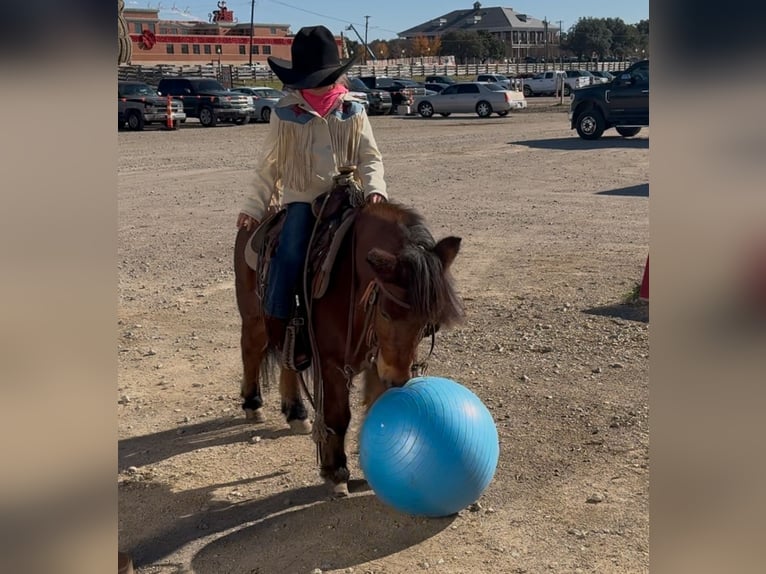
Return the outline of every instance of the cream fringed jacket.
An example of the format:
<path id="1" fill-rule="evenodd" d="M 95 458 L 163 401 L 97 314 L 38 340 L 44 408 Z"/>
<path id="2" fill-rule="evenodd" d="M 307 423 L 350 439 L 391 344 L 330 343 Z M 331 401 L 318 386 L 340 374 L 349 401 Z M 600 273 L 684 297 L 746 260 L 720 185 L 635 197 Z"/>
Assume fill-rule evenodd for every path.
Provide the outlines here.
<path id="1" fill-rule="evenodd" d="M 323 118 L 312 109 L 298 91 L 291 91 L 278 102 L 271 116 L 270 131 L 265 140 L 262 154 L 256 173 L 253 193 L 246 201 L 241 211 L 261 222 L 270 204 L 285 204 L 293 202 L 309 202 L 332 187 L 333 177 L 341 166 L 355 165 L 357 178 L 362 185 L 365 197 L 376 192 L 387 198 L 382 159 L 372 132 L 369 120 L 362 104 L 353 96 L 345 94 L 336 107 Z"/>

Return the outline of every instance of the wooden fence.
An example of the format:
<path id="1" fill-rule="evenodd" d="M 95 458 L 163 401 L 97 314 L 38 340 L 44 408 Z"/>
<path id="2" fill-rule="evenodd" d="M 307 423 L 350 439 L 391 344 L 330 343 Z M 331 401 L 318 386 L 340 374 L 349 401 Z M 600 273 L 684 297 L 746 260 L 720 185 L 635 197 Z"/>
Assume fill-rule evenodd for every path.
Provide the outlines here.
<path id="1" fill-rule="evenodd" d="M 390 61 L 373 64 L 355 66 L 349 71 L 349 76 L 368 75 L 421 79 L 428 75 L 441 75 L 470 78 L 482 73 L 518 75 L 536 74 L 551 69 L 569 70 L 574 69 L 601 70 L 615 72 L 626 69 L 631 62 L 571 62 L 539 64 L 515 63 L 471 64 L 465 65 L 443 64 L 422 64 L 406 61 Z M 118 67 L 118 79 L 143 81 L 156 86 L 163 76 L 185 76 L 217 78 L 230 87 L 263 83 L 273 85 L 280 82 L 269 68 L 242 66 L 207 64 L 192 66 L 170 65 L 143 66 L 139 65 L 122 65 Z"/>

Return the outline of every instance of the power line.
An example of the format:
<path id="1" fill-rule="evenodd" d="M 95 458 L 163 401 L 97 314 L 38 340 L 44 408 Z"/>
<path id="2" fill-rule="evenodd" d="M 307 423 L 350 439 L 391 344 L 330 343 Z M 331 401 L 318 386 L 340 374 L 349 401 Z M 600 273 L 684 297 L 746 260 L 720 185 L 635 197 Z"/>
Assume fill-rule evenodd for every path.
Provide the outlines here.
<path id="1" fill-rule="evenodd" d="M 336 21 L 348 24 L 348 23 L 352 23 L 361 26 L 361 23 L 352 21 L 347 19 L 341 19 L 336 17 L 330 16 L 309 10 L 296 6 L 277 0 L 268 0 L 269 2 L 280 5 L 300 11 L 327 19 Z"/>
<path id="2" fill-rule="evenodd" d="M 323 18 L 340 22 L 347 24 L 353 24 L 361 27 L 362 23 L 353 21 L 348 19 L 343 19 L 319 13 L 278 0 L 267 0 L 269 2 L 283 6 Z M 378 30 L 398 35 L 399 32 L 377 26 L 369 26 L 369 30 Z"/>

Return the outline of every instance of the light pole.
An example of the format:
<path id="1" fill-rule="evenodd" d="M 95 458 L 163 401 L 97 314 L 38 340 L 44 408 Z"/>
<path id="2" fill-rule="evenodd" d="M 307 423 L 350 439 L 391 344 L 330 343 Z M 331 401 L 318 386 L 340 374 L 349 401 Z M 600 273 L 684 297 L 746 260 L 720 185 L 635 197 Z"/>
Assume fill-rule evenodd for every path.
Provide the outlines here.
<path id="1" fill-rule="evenodd" d="M 218 73 L 220 77 L 221 71 L 221 58 L 222 50 L 221 46 L 216 46 L 216 51 L 218 58 Z"/>
<path id="2" fill-rule="evenodd" d="M 364 61 L 365 65 L 367 63 L 368 41 L 368 23 L 370 16 L 366 14 L 365 19 L 365 24 L 364 47 Z"/>
<path id="3" fill-rule="evenodd" d="M 251 0 L 250 26 L 250 34 L 249 57 L 249 65 L 252 69 L 253 62 L 252 58 L 253 48 L 254 26 L 254 10 L 255 0 Z"/>

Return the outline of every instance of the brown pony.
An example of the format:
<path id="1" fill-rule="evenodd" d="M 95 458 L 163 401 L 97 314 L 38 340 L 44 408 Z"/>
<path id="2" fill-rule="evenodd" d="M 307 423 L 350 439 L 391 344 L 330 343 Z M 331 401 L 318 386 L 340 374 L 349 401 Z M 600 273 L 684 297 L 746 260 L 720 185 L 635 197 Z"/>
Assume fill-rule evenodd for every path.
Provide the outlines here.
<path id="1" fill-rule="evenodd" d="M 417 212 L 395 203 L 375 203 L 358 208 L 353 225 L 340 248 L 326 294 L 310 303 L 310 321 L 314 331 L 313 364 L 315 419 L 312 432 L 318 447 L 322 477 L 331 482 L 336 495 L 347 494 L 348 470 L 343 441 L 350 421 L 349 391 L 354 376 L 364 374 L 364 402 L 367 408 L 389 387 L 402 385 L 412 377 L 419 343 L 430 330 L 448 326 L 462 317 L 463 309 L 448 271 L 460 248 L 460 237 L 447 237 L 436 243 Z M 241 228 L 236 240 L 235 253 L 236 296 L 242 322 L 241 348 L 244 371 L 241 393 L 247 418 L 263 421 L 260 379 L 266 381 L 273 364 L 269 359 L 276 348 L 275 342 L 269 340 L 260 300 L 255 291 L 257 277 L 244 260 L 244 249 L 250 233 Z M 295 432 L 308 432 L 307 412 L 301 397 L 298 374 L 282 367 L 279 384 L 282 412 Z"/>

